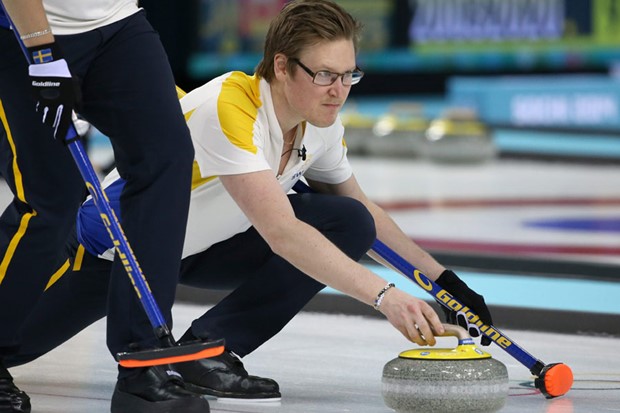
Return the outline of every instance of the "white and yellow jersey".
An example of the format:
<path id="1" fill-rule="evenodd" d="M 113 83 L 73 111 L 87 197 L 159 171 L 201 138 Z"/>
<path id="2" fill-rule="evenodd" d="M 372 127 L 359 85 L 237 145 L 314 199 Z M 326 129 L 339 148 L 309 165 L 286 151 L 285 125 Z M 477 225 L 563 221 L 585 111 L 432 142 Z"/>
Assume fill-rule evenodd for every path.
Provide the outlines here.
<path id="1" fill-rule="evenodd" d="M 277 176 L 283 148 L 283 134 L 275 114 L 269 85 L 265 80 L 239 72 L 230 72 L 219 77 L 181 98 L 181 105 L 187 119 L 195 150 L 195 164 L 184 256 L 191 255 L 205 250 L 215 243 L 222 241 L 248 229 L 251 224 L 221 184 L 217 176 L 272 170 L 285 193 L 303 176 L 316 181 L 336 184 L 343 182 L 353 174 L 346 156 L 346 149 L 343 139 L 344 129 L 339 119 L 330 127 L 320 129 L 304 122 L 298 130 L 294 145 L 295 149 L 281 175 Z M 298 154 L 305 147 L 305 159 Z"/>
<path id="2" fill-rule="evenodd" d="M 343 137 L 344 129 L 339 117 L 331 127 L 319 128 L 304 122 L 297 130 L 293 152 L 281 175 L 277 175 L 283 148 L 283 134 L 276 118 L 269 85 L 265 80 L 239 72 L 231 72 L 216 78 L 181 98 L 181 105 L 190 130 L 195 150 L 191 198 L 183 258 L 206 250 L 212 245 L 227 239 L 250 228 L 251 223 L 227 192 L 218 177 L 222 175 L 229 175 L 271 170 L 285 193 L 289 192 L 295 183 L 303 176 L 316 181 L 333 184 L 343 183 L 353 174 L 348 161 Z M 86 203 L 80 210 L 80 239 L 91 253 L 102 254 L 101 247 L 90 247 L 96 244 L 112 245 L 104 239 L 107 235 L 102 225 L 97 236 L 93 226 L 101 219 L 85 219 L 87 215 L 96 214 L 96 208 L 88 208 Z M 116 207 L 122 186 L 116 170 L 103 180 L 112 205 Z M 299 156 L 301 149 L 305 147 L 305 157 Z M 100 256 L 107 258 L 114 256 L 109 252 Z"/>

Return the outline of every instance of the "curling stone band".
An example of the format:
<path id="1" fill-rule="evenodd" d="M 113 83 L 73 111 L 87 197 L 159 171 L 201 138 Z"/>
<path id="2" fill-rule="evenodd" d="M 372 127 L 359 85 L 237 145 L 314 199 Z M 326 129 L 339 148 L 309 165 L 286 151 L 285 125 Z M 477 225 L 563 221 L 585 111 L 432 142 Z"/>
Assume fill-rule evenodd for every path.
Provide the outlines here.
<path id="1" fill-rule="evenodd" d="M 452 360 L 485 359 L 491 358 L 490 354 L 483 351 L 476 346 L 474 341 L 467 331 L 459 326 L 448 324 L 444 324 L 445 332 L 438 336 L 453 336 L 458 338 L 458 346 L 452 349 L 434 348 L 430 349 L 426 348 L 406 350 L 400 353 L 398 357 L 407 359 L 444 360 Z"/>
<path id="2" fill-rule="evenodd" d="M 456 336 L 460 341 L 455 349 L 439 349 L 427 348 L 405 351 L 384 366 L 382 381 L 382 394 L 386 405 L 399 413 L 432 412 L 448 413 L 453 412 L 496 412 L 504 406 L 508 390 L 508 376 L 505 364 L 493 359 L 491 355 L 477 348 L 473 340 L 464 329 L 458 326 L 445 324 L 446 333 L 441 336 Z"/>

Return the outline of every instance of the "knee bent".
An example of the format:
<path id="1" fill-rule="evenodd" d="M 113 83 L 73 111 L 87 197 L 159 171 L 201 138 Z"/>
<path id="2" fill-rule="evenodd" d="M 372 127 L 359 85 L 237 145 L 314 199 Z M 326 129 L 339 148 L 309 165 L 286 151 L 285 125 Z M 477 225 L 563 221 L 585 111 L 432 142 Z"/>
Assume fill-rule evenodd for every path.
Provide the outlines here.
<path id="1" fill-rule="evenodd" d="M 356 249 L 361 252 L 360 257 L 370 249 L 376 238 L 376 230 L 374 218 L 365 206 L 360 202 L 354 199 L 348 198 L 349 204 L 346 211 L 347 232 L 355 243 Z"/>

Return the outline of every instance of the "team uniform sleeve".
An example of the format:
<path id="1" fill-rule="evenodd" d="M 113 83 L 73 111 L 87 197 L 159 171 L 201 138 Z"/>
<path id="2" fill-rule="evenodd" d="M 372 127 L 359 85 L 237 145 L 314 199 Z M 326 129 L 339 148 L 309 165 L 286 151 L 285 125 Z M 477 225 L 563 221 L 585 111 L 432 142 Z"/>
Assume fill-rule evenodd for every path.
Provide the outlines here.
<path id="1" fill-rule="evenodd" d="M 257 120 L 258 116 L 258 105 L 251 94 L 244 87 L 243 83 L 231 81 L 227 78 L 219 82 L 214 82 L 211 88 L 204 90 L 204 102 L 194 110 L 187 123 L 194 141 L 195 157 L 200 169 L 202 177 L 247 173 L 271 169 L 264 155 L 264 137 L 269 131 L 264 131 Z"/>

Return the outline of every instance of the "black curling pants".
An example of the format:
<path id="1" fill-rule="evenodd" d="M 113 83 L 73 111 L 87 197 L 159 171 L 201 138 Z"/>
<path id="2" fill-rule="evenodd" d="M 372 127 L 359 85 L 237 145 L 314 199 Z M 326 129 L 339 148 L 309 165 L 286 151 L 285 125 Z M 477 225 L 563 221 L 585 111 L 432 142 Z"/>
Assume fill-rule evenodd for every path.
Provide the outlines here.
<path id="1" fill-rule="evenodd" d="M 194 152 L 187 126 L 177 97 L 173 75 L 158 35 L 147 21 L 144 12 L 139 12 L 123 20 L 82 34 L 57 37 L 73 75 L 80 79 L 83 100 L 78 112 L 111 140 L 119 173 L 126 182 L 120 200 L 120 219 L 126 236 L 147 279 L 154 297 L 168 325 L 172 326 L 171 313 L 179 272 L 189 206 L 192 165 Z M 107 344 L 112 354 L 137 348 L 151 348 L 159 345 L 147 316 L 121 263 L 117 259 L 113 265 L 109 286 Z"/>
<path id="2" fill-rule="evenodd" d="M 214 245 L 203 252 L 182 260 L 181 282 L 194 287 L 232 290 L 230 294 L 191 324 L 191 331 L 196 336 L 206 338 L 226 338 L 226 348 L 244 357 L 280 331 L 324 286 L 301 272 L 272 252 L 266 243 L 254 229 L 250 229 Z M 7 365 L 19 365 L 39 357 L 70 338 L 88 325 L 105 316 L 105 301 L 109 263 L 85 253 L 80 271 L 69 271 L 46 292 L 24 326 L 24 342 L 20 354 L 6 360 Z M 362 204 L 350 198 L 318 194 L 288 195 L 297 218 L 315 227 L 353 260 L 359 260 L 370 248 L 376 237 L 374 222 L 370 214 Z"/>

